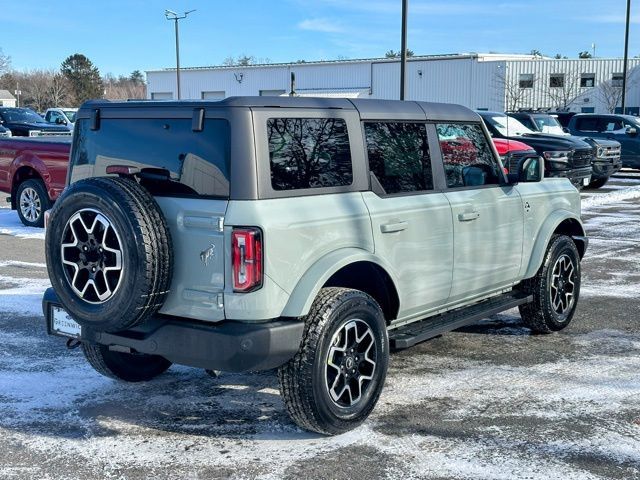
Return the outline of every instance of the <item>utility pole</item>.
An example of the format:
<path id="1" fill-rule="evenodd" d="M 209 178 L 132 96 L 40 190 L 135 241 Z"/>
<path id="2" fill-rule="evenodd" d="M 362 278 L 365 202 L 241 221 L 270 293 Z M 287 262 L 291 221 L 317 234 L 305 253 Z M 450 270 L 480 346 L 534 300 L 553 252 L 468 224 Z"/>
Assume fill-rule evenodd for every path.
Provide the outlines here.
<path id="1" fill-rule="evenodd" d="M 406 78 L 407 49 L 407 26 L 408 0 L 402 0 L 402 11 L 401 44 L 401 58 L 400 81 L 400 100 L 405 100 Z"/>
<path id="2" fill-rule="evenodd" d="M 22 93 L 20 89 L 19 88 L 19 84 L 16 84 L 16 88 L 14 92 L 17 98 L 17 107 L 20 107 L 20 96 Z"/>
<path id="3" fill-rule="evenodd" d="M 177 99 L 180 100 L 181 99 L 180 76 L 180 69 L 179 46 L 179 21 L 187 17 L 191 13 L 196 10 L 191 10 L 183 13 L 182 15 L 178 15 L 177 13 L 170 10 L 165 10 L 165 16 L 167 20 L 173 20 L 175 25 L 175 33 L 176 55 L 176 75 L 177 95 Z"/>
<path id="4" fill-rule="evenodd" d="M 626 20 L 625 37 L 624 58 L 622 86 L 622 95 L 621 100 L 622 114 L 625 115 L 626 97 L 627 77 L 628 55 L 629 33 L 630 26 L 630 22 L 631 0 L 627 0 Z"/>

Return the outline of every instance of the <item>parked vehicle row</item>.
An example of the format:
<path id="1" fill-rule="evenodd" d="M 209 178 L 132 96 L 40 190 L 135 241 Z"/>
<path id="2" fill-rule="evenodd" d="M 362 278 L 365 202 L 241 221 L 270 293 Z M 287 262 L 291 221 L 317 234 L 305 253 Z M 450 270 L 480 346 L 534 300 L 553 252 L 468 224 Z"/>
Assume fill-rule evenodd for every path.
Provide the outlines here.
<path id="1" fill-rule="evenodd" d="M 44 222 L 44 213 L 53 203 L 64 188 L 68 166 L 71 141 L 69 136 L 63 137 L 14 137 L 0 140 L 0 190 L 10 195 L 11 207 L 16 210 L 23 224 L 32 227 L 42 227 Z"/>
<path id="2" fill-rule="evenodd" d="M 588 244 L 581 221 L 579 192 L 564 178 L 543 179 L 544 161 L 539 154 L 524 155 L 506 175 L 480 116 L 461 106 L 408 101 L 246 97 L 213 102 L 90 102 L 79 110 L 67 186 L 50 213 L 45 243 L 51 287 L 44 295 L 43 306 L 49 333 L 80 343 L 89 364 L 100 374 L 126 381 L 151 380 L 175 363 L 231 372 L 277 369 L 281 394 L 292 420 L 303 428 L 326 434 L 342 433 L 362 423 L 373 410 L 383 388 L 391 349 L 401 349 L 518 305 L 523 320 L 537 333 L 563 330 L 573 319 L 580 292 L 580 263 Z"/>
<path id="3" fill-rule="evenodd" d="M 561 177 L 568 178 L 578 189 L 586 186 L 591 182 L 592 164 L 594 157 L 594 148 L 589 144 L 578 138 L 569 136 L 565 137 L 557 135 L 534 132 L 525 126 L 517 119 L 503 113 L 483 111 L 479 113 L 493 137 L 523 142 L 530 146 L 541 156 L 545 159 L 545 177 Z"/>
<path id="4" fill-rule="evenodd" d="M 53 124 L 46 121 L 34 111 L 28 108 L 0 107 L 0 125 L 5 128 L 11 131 L 12 136 L 25 136 L 56 135 L 70 135 L 71 131 L 69 127 L 65 125 Z"/>

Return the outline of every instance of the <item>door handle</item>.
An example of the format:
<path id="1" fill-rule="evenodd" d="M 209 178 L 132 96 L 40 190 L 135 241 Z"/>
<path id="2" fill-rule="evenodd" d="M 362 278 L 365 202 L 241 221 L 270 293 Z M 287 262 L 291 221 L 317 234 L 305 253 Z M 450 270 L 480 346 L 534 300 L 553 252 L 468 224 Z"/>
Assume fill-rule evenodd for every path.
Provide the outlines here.
<path id="1" fill-rule="evenodd" d="M 459 221 L 464 222 L 472 221 L 478 219 L 480 215 L 480 213 L 476 211 L 471 211 L 473 212 L 467 212 L 458 214 L 458 217 Z"/>
<path id="2" fill-rule="evenodd" d="M 408 226 L 408 222 L 404 221 L 400 221 L 398 222 L 390 223 L 386 224 L 382 224 L 380 227 L 381 232 L 384 233 L 392 233 L 401 231 L 405 230 Z"/>

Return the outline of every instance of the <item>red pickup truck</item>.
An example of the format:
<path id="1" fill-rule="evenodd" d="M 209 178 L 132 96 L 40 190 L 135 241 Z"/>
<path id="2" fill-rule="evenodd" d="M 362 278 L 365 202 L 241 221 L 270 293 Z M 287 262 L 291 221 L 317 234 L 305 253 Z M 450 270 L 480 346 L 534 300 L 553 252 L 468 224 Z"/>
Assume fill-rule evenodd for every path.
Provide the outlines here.
<path id="1" fill-rule="evenodd" d="M 23 224 L 27 226 L 42 227 L 44 223 L 44 213 L 58 197 L 65 185 L 71 142 L 71 137 L 12 137 L 5 139 L 0 139 L 0 191 L 10 194 L 11 207 L 16 210 Z"/>

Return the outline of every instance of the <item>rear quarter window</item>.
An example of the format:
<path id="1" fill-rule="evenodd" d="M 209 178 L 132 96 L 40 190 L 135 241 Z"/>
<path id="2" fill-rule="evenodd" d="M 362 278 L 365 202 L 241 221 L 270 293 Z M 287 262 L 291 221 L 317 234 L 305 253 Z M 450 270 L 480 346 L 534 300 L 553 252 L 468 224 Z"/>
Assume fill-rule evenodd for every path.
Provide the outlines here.
<path id="1" fill-rule="evenodd" d="M 203 132 L 193 132 L 191 119 L 102 119 L 98 130 L 93 131 L 89 127 L 90 120 L 83 119 L 76 123 L 71 163 L 71 182 L 91 176 L 104 176 L 109 165 L 134 166 L 140 168 L 153 168 L 167 170 L 174 184 L 181 187 L 170 189 L 185 195 L 223 197 L 229 197 L 230 163 L 230 127 L 225 119 L 205 119 Z M 163 194 L 160 190 L 153 194 Z"/>
<path id="2" fill-rule="evenodd" d="M 272 118 L 267 120 L 267 131 L 272 189 L 279 191 L 347 186 L 353 184 L 353 173 L 347 125 L 343 119 L 335 118 Z"/>

